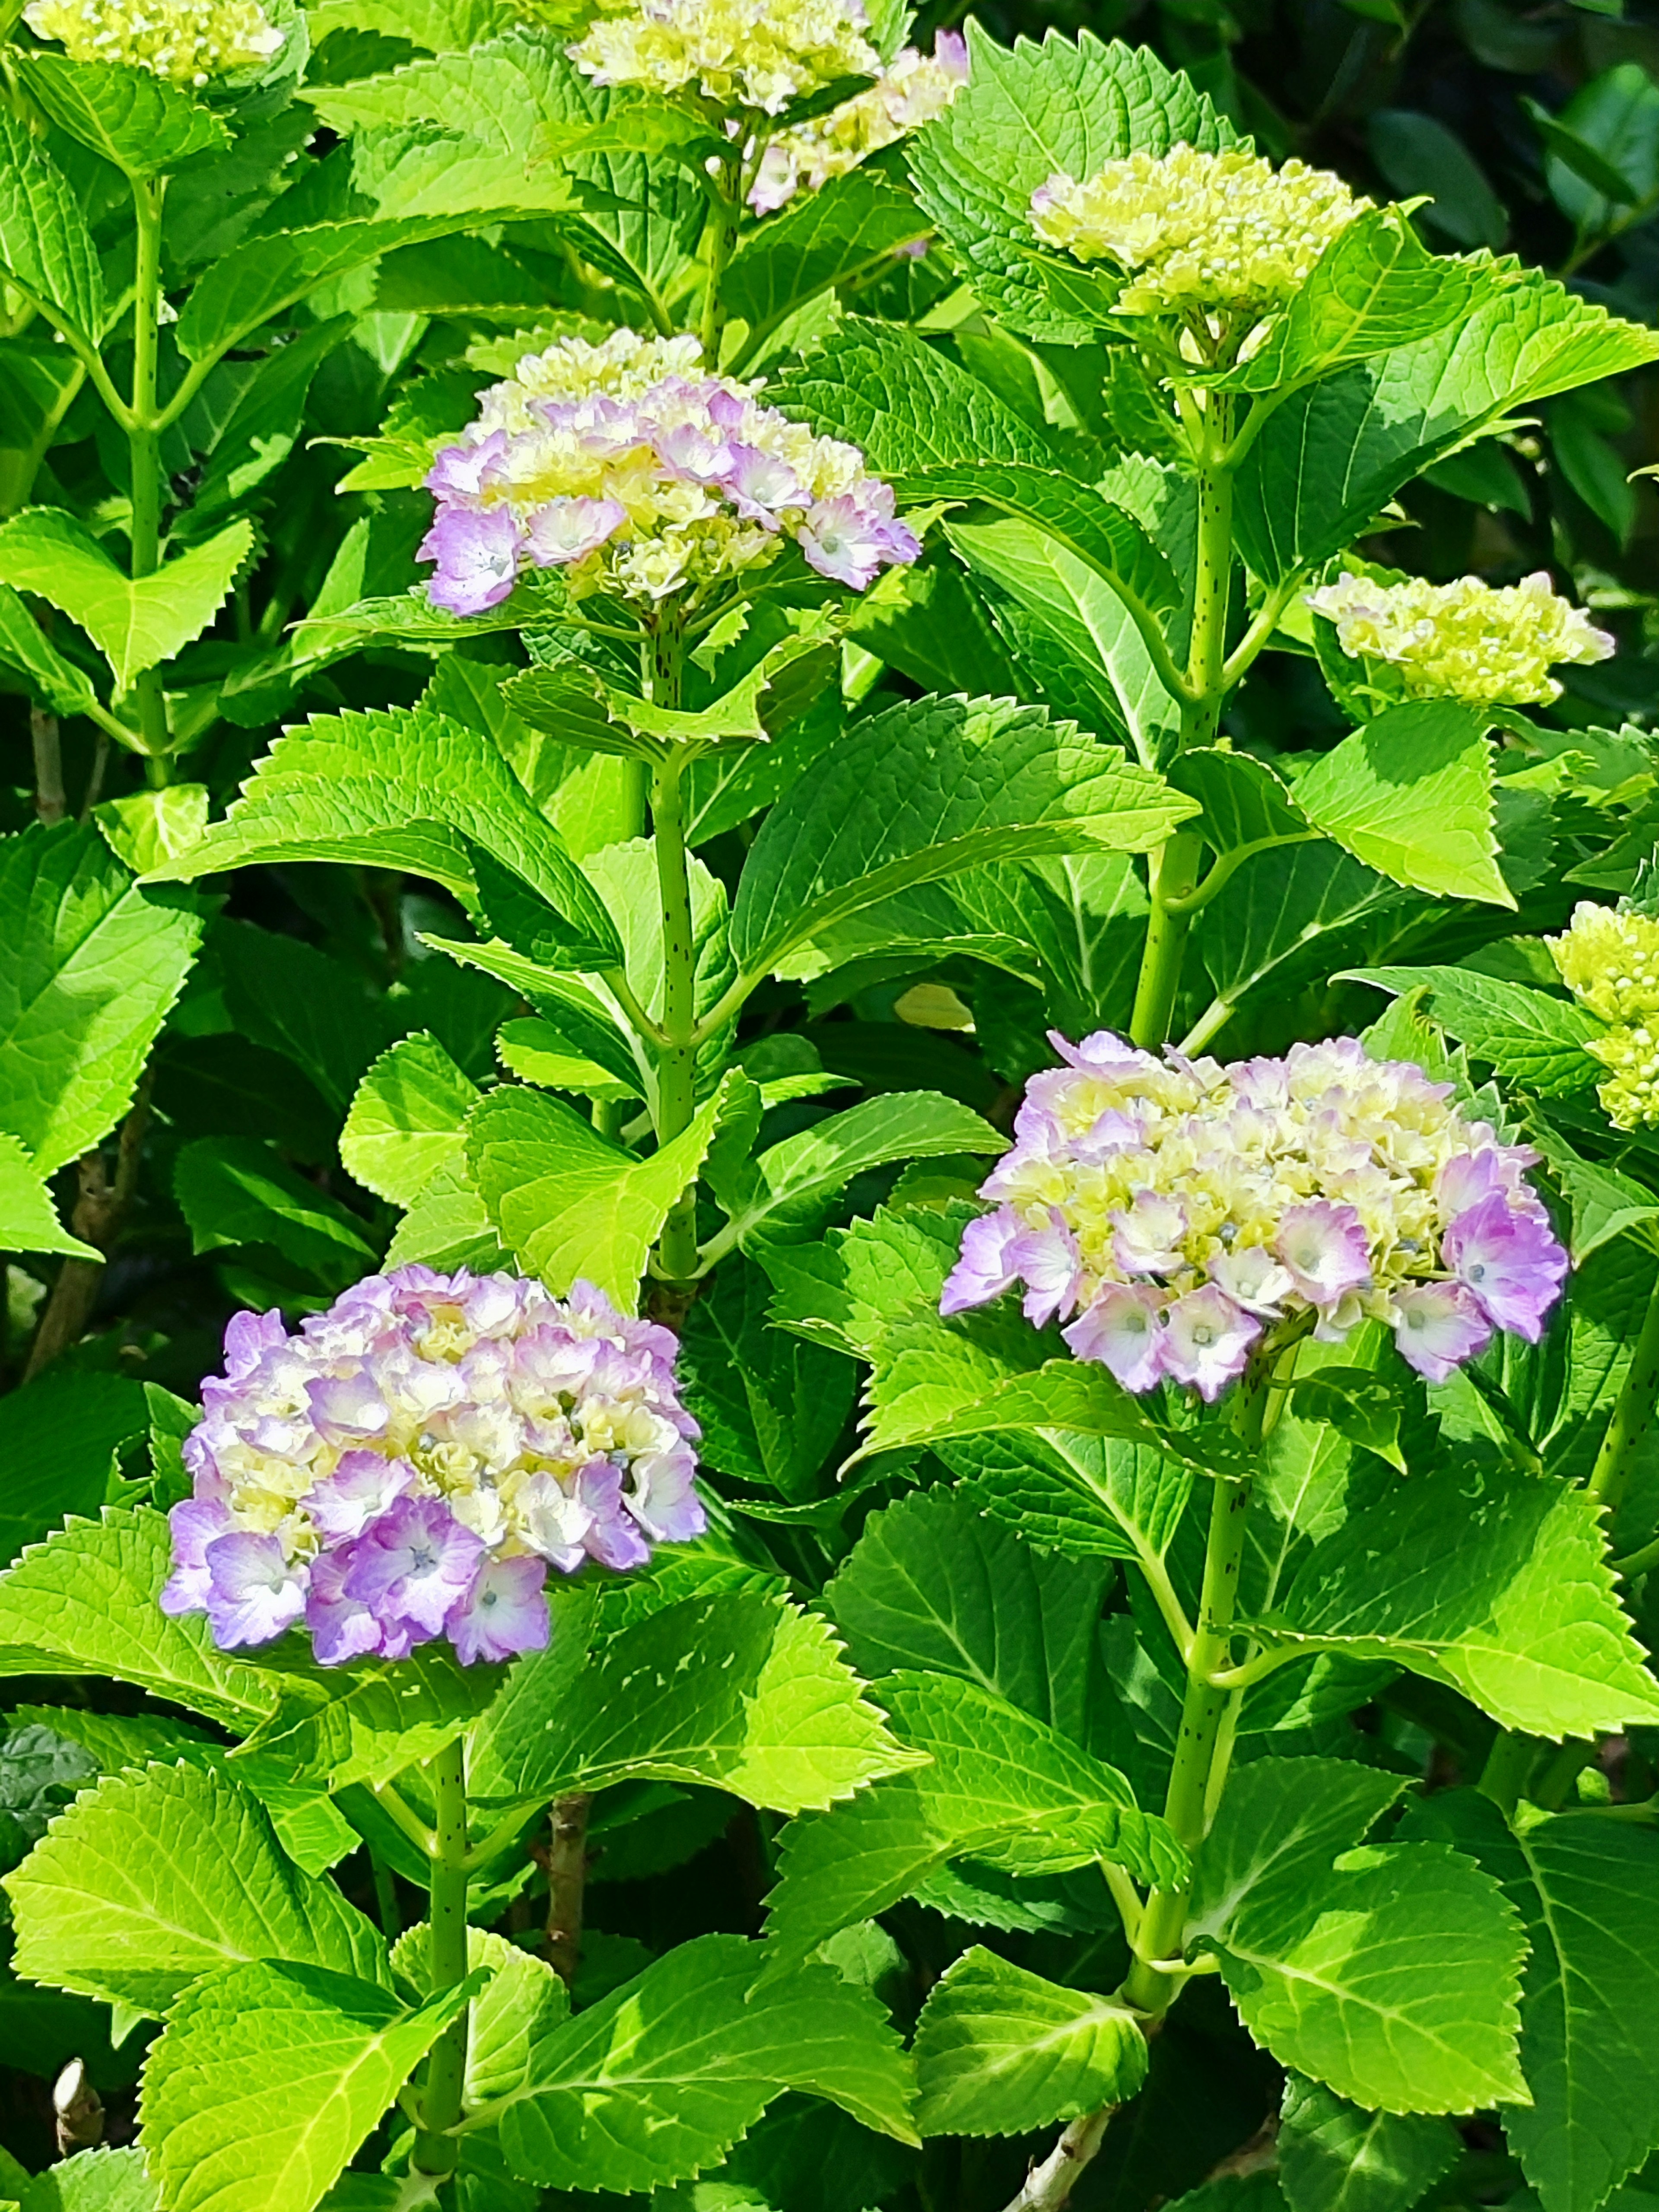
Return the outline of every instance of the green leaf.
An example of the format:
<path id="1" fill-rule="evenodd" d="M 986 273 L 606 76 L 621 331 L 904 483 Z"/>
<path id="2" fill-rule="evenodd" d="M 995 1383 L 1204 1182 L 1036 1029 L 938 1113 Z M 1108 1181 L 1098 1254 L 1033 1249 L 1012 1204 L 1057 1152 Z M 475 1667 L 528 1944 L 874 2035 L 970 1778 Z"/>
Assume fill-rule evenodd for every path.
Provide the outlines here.
<path id="1" fill-rule="evenodd" d="M 1406 895 L 1382 876 L 1360 864 L 1340 847 L 1322 840 L 1310 845 L 1261 854 L 1246 861 L 1199 916 L 1200 951 L 1223 1006 L 1232 1006 L 1270 975 L 1293 962 L 1310 966 L 1322 985 L 1329 973 L 1330 948 L 1319 941 L 1405 901 Z M 1289 977 L 1280 977 L 1279 988 L 1289 988 Z"/>
<path id="2" fill-rule="evenodd" d="M 1366 982 L 1394 994 L 1425 992 L 1424 1009 L 1478 1060 L 1491 1062 L 1505 1082 L 1521 1085 L 1545 1097 L 1567 1095 L 1587 1089 L 1597 1078 L 1598 1064 L 1582 1048 L 1586 1041 L 1600 1034 L 1601 1025 L 1571 1000 L 1461 967 L 1356 969 L 1336 979 Z"/>
<path id="3" fill-rule="evenodd" d="M 1139 151 L 1161 156 L 1179 143 L 1211 153 L 1235 143 L 1234 129 L 1182 76 L 1170 73 L 1147 48 L 1103 44 L 1085 31 L 1073 46 L 1051 32 L 1040 47 L 1023 39 L 1004 48 L 975 25 L 970 33 L 969 81 L 947 110 L 914 143 L 909 157 L 922 206 L 965 262 L 978 296 L 1013 327 L 1072 344 L 1091 339 L 1091 327 L 1050 304 L 1035 262 L 1030 198 L 1056 171 L 1086 179 L 1108 161 Z"/>
<path id="4" fill-rule="evenodd" d="M 1399 883 L 1442 896 L 1468 897 L 1510 907 L 1516 902 L 1497 866 L 1491 752 L 1481 714 L 1450 702 L 1414 702 L 1390 708 L 1317 761 L 1296 780 L 1295 800 L 1317 827 L 1368 865 Z"/>
<path id="5" fill-rule="evenodd" d="M 205 785 L 184 783 L 144 791 L 104 802 L 94 809 L 92 817 L 112 851 L 135 875 L 140 875 L 185 851 L 196 843 L 206 828 L 210 801 Z"/>
<path id="6" fill-rule="evenodd" d="M 1158 1448 L 1073 1431 L 1054 1431 L 1047 1437 L 1002 1433 L 944 1442 L 939 1449 L 948 1465 L 968 1482 L 965 1495 L 975 1507 L 1073 1558 L 1136 1559 L 1154 1576 L 1174 1539 L 1194 1484 L 1193 1468 Z"/>
<path id="7" fill-rule="evenodd" d="M 417 1760 L 426 1759 L 464 1732 L 489 1705 L 501 1686 L 501 1673 L 490 1665 L 462 1666 L 447 1644 L 422 1646 L 411 1659 L 325 1668 L 305 1656 L 266 1678 L 281 1694 L 277 1710 L 265 1717 L 236 1757 L 256 1756 L 264 1772 L 280 1772 L 290 1781 L 340 1790 L 358 1783 L 383 1784 Z"/>
<path id="8" fill-rule="evenodd" d="M 1287 2083 L 1278 2139 L 1279 2179 L 1291 2212 L 1410 2212 L 1460 2155 L 1463 2148 L 1455 2130 L 1439 2118 L 1371 2112 L 1355 2106 L 1322 2085 L 1291 2075 Z"/>
<path id="9" fill-rule="evenodd" d="M 141 2151 L 137 2148 L 88 2150 L 53 2165 L 21 2191 L 19 2212 L 160 2212 L 161 2201 L 155 2184 L 148 2176 Z"/>
<path id="10" fill-rule="evenodd" d="M 371 1066 L 357 1089 L 339 1139 L 341 1158 L 348 1171 L 368 1190 L 404 1207 L 412 1206 L 439 1170 L 465 1163 L 465 1119 L 482 1095 L 429 1031 L 422 1031 L 399 1041 Z"/>
<path id="11" fill-rule="evenodd" d="M 1299 1569 L 1267 1633 L 1285 1644 L 1387 1659 L 1461 1691 L 1504 1726 L 1556 1739 L 1659 1720 L 1659 1686 L 1643 1665 L 1605 1560 L 1599 1506 L 1583 1489 L 1506 1469 L 1467 1466 L 1414 1474 L 1407 1482 L 1394 1482 L 1316 1547 Z"/>
<path id="12" fill-rule="evenodd" d="M 570 2008 L 567 1988 L 554 1970 L 536 1954 L 500 1934 L 468 1928 L 468 1963 L 474 1974 L 487 1969 L 491 1979 L 472 2002 L 462 2106 L 467 2113 L 520 2091 L 527 2082 L 532 2039 L 537 2031 L 565 2019 Z M 423 1999 L 433 1994 L 429 1923 L 422 1922 L 405 1930 L 392 1951 L 392 1965 L 398 1978 Z"/>
<path id="13" fill-rule="evenodd" d="M 0 585 L 0 664 L 24 678 L 29 692 L 55 714 L 65 718 L 90 712 L 98 704 L 96 692 L 88 676 L 56 649 L 17 592 L 8 585 Z M 3 170 L 0 170 L 0 192 L 3 191 Z"/>
<path id="14" fill-rule="evenodd" d="M 1020 1875 L 1058 1873 L 1101 1859 L 1125 1866 L 1141 1881 L 1169 1887 L 1184 1878 L 1186 1856 L 1162 1821 L 1137 1809 L 1126 1779 L 1010 1703 L 968 1681 L 901 1673 L 883 1682 L 878 1691 L 900 1741 L 928 1755 L 931 1764 L 882 1780 L 830 1812 L 803 1815 L 786 1832 L 777 1884 L 769 1900 L 769 1934 L 789 1957 L 803 1956 L 838 1929 L 884 1911 L 948 1861 L 964 1855 Z"/>
<path id="15" fill-rule="evenodd" d="M 684 1401 L 702 1425 L 702 1463 L 745 1481 L 770 1486 L 793 1501 L 814 1493 L 824 1461 L 837 1443 L 853 1406 L 856 1384 L 854 1364 L 837 1352 L 767 1325 L 768 1285 L 757 1268 L 735 1259 L 723 1263 L 684 1319 L 678 1370 Z"/>
<path id="16" fill-rule="evenodd" d="M 84 215 L 69 180 L 35 137 L 9 110 L 0 117 L 0 267 L 24 291 L 52 309 L 82 337 L 94 343 L 103 334 L 108 311 L 98 253 Z"/>
<path id="17" fill-rule="evenodd" d="M 1089 1741 L 1096 1632 L 1112 1571 L 1097 1560 L 1076 1562 L 1039 1551 L 979 1509 L 973 1493 L 939 1488 L 913 1494 L 870 1517 L 849 1557 L 825 1588 L 820 1602 L 846 1640 L 851 1662 L 869 1678 L 908 1669 L 972 1680 L 1079 1742 Z"/>
<path id="18" fill-rule="evenodd" d="M 1476 435 L 1553 394 L 1637 367 L 1659 355 L 1659 334 L 1617 319 L 1539 272 L 1505 261 L 1496 265 L 1507 282 L 1492 299 L 1449 328 L 1347 368 L 1297 393 L 1278 406 L 1247 455 L 1236 484 L 1235 525 L 1239 548 L 1250 569 L 1268 584 L 1331 557 L 1368 528 L 1402 484 Z"/>
<path id="19" fill-rule="evenodd" d="M 866 2126 L 914 2144 L 908 2063 L 878 2002 L 826 1965 L 804 1966 L 784 1980 L 771 1975 L 767 1948 L 716 1934 L 685 1942 L 599 2002 L 537 2039 L 531 2053 L 529 2087 L 502 2114 L 500 2136 L 512 2170 L 545 2186 L 642 2191 L 713 2166 L 781 2091 L 794 2087 L 840 2105 Z"/>
<path id="20" fill-rule="evenodd" d="M 10 1560 L 27 1544 L 42 1539 L 69 1514 L 94 1515 L 109 1498 L 119 1448 L 149 1431 L 149 1407 L 141 1385 L 123 1376 L 93 1373 L 71 1376 L 51 1372 L 0 1399 L 0 1551 Z"/>
<path id="21" fill-rule="evenodd" d="M 1613 1170 L 1582 1159 L 1555 1130 L 1540 1120 L 1534 1126 L 1537 1146 L 1572 1210 L 1571 1259 L 1576 1270 L 1595 1251 L 1627 1232 L 1643 1229 L 1659 1217 L 1659 1197 L 1642 1185 Z"/>
<path id="22" fill-rule="evenodd" d="M 1425 249 L 1402 210 L 1388 205 L 1362 214 L 1339 233 L 1249 362 L 1217 380 L 1218 388 L 1262 393 L 1302 384 L 1344 365 L 1420 341 L 1458 322 L 1503 287 L 1493 264 L 1433 256 Z"/>
<path id="23" fill-rule="evenodd" d="M 551 826 L 532 805 L 499 749 L 485 733 L 424 707 L 319 717 L 279 738 L 229 811 L 194 851 L 156 875 L 156 879 L 194 877 L 267 860 L 324 860 L 392 867 L 426 876 L 471 902 L 476 895 L 471 845 L 483 848 L 535 891 L 565 923 L 570 948 L 592 956 L 574 964 L 620 965 L 621 947 L 605 906 Z"/>
<path id="24" fill-rule="evenodd" d="M 98 1249 L 70 1234 L 58 1220 L 50 1194 L 34 1169 L 28 1152 L 17 1137 L 0 1129 L 0 1247 L 15 1252 L 56 1255 L 100 1263 L 103 1256 Z"/>
<path id="25" fill-rule="evenodd" d="M 932 1990 L 917 2027 L 914 2051 L 917 2069 L 919 2127 L 923 2135 L 1018 2135 L 1132 2099 L 1146 2079 L 1148 2046 L 1136 2014 L 1111 1999 L 1055 1984 L 975 1945 L 955 1961 Z"/>
<path id="26" fill-rule="evenodd" d="M 1081 739 L 1070 724 L 1052 724 L 1043 712 L 1002 702 L 934 700 L 898 705 L 858 724 L 819 758 L 812 776 L 774 807 L 751 847 L 732 916 L 732 948 L 744 972 L 763 975 L 820 928 L 914 884 L 934 881 L 988 860 L 1094 849 L 1148 850 L 1194 810 L 1191 803 L 1115 751 Z"/>
<path id="27" fill-rule="evenodd" d="M 1212 1829 L 1198 1854 L 1188 1939 L 1214 1953 L 1246 2027 L 1279 2060 L 1355 2101 L 1392 2112 L 1458 2112 L 1525 2096 L 1516 2057 L 1517 1971 L 1525 1949 L 1519 1922 L 1497 1885 L 1467 1858 L 1436 1844 L 1408 1844 L 1353 1849 L 1402 1791 L 1402 1778 L 1331 1760 L 1265 1759 L 1234 1771 Z"/>
<path id="28" fill-rule="evenodd" d="M 720 288 L 726 311 L 750 326 L 743 359 L 751 361 L 766 336 L 801 304 L 832 286 L 880 270 L 898 249 L 926 237 L 929 226 L 912 199 L 872 168 L 861 168 L 832 180 L 817 191 L 799 194 L 779 216 L 750 232 L 729 264 Z"/>
<path id="29" fill-rule="evenodd" d="M 825 1118 L 720 1175 L 710 1170 L 710 1187 L 732 1218 L 724 1236 L 746 1250 L 753 1241 L 799 1238 L 812 1235 L 831 1199 L 857 1175 L 897 1160 L 974 1153 L 992 1155 L 1006 1149 L 1006 1139 L 976 1113 L 938 1094 L 926 1091 L 891 1093 Z"/>
<path id="30" fill-rule="evenodd" d="M 1400 1393 L 1390 1381 L 1368 1370 L 1333 1365 L 1295 1380 L 1286 1404 L 1289 1411 L 1304 1423 L 1324 1425 L 1376 1454 L 1404 1474 L 1407 1467 L 1399 1443 L 1399 1431 L 1406 1409 Z"/>
<path id="31" fill-rule="evenodd" d="M 385 1256 L 387 1268 L 420 1262 L 446 1273 L 464 1266 L 483 1273 L 510 1266 L 510 1255 L 502 1251 L 497 1232 L 483 1200 L 467 1175 L 464 1159 L 457 1164 L 438 1169 L 403 1219 Z"/>
<path id="32" fill-rule="evenodd" d="M 107 1133 L 128 1107 L 156 1032 L 175 1000 L 199 943 L 203 919 L 190 900 L 139 890 L 94 829 L 65 823 L 0 840 L 0 934 L 9 957 L 0 967 L 0 1125 L 28 1148 L 37 1174 L 47 1175 L 88 1149 Z"/>
<path id="33" fill-rule="evenodd" d="M 1251 756 L 1220 746 L 1193 749 L 1180 754 L 1170 765 L 1170 781 L 1198 801 L 1203 810 L 1202 830 L 1216 854 L 1243 858 L 1273 846 L 1305 842 L 1315 834 L 1302 807 L 1272 768 Z"/>
<path id="34" fill-rule="evenodd" d="M 191 1232 L 192 1249 L 197 1255 L 246 1245 L 268 1245 L 328 1288 L 341 1291 L 374 1265 L 377 1255 L 358 1220 L 256 1138 L 229 1137 L 198 1139 L 180 1150 L 173 1171 L 173 1193 Z"/>
<path id="35" fill-rule="evenodd" d="M 149 179 L 175 168 L 198 154 L 229 146 L 229 132 L 218 118 L 149 70 L 102 61 L 82 63 L 50 52 L 17 52 L 13 64 L 27 91 L 58 126 L 132 179 Z"/>
<path id="36" fill-rule="evenodd" d="M 561 1100 L 506 1088 L 484 1098 L 468 1122 L 467 1154 L 470 1172 L 503 1239 L 526 1268 L 562 1295 L 577 1279 L 589 1279 L 629 1309 L 635 1304 L 649 1254 L 672 1208 L 696 1178 L 724 1110 L 725 1090 L 712 1097 L 683 1133 L 643 1160 L 612 1144 Z"/>
<path id="37" fill-rule="evenodd" d="M 170 1534 L 165 1516 L 155 1511 L 106 1509 L 98 1522 L 76 1520 L 0 1576 L 0 1675 L 107 1675 L 241 1730 L 272 1711 L 276 1692 L 269 1674 L 216 1649 L 203 1616 L 172 1618 L 159 1611 L 159 1594 L 172 1569 Z"/>
<path id="38" fill-rule="evenodd" d="M 140 2104 L 140 2139 L 170 2212 L 312 2212 L 375 2126 L 415 2068 L 468 2002 L 474 1984 L 466 1980 L 410 2012 L 382 1987 L 310 1964 L 260 1960 L 210 1973 L 185 1995 L 146 2060 Z"/>
<path id="39" fill-rule="evenodd" d="M 111 665 L 118 691 L 125 691 L 140 672 L 171 660 L 212 623 L 253 543 L 253 526 L 245 520 L 137 581 L 125 575 L 90 532 L 67 514 L 54 508 L 35 507 L 0 525 L 0 581 L 40 596 L 82 628 Z"/>
<path id="40" fill-rule="evenodd" d="M 823 1806 L 914 1761 L 894 1743 L 823 1621 L 772 1598 L 732 1593 L 686 1601 L 648 1615 L 588 1659 L 569 1641 L 517 1667 L 472 1746 L 472 1788 L 480 1795 L 547 1800 L 635 1778 L 708 1784 L 780 1811 Z"/>
<path id="41" fill-rule="evenodd" d="M 1004 462 L 1052 471 L 1061 458 L 1054 443 L 950 356 L 909 331 L 885 324 L 849 317 L 838 325 L 805 362 L 790 369 L 770 388 L 769 398 L 819 431 L 859 446 L 872 469 L 887 477 L 963 465 Z"/>
<path id="42" fill-rule="evenodd" d="M 62 1815 L 21 1868 L 5 1879 L 16 1929 L 16 1970 L 27 1978 L 163 2016 L 189 1984 L 213 1970 L 249 1960 L 286 1960 L 390 1984 L 384 1943 L 375 1929 L 326 1881 L 305 1875 L 278 1849 L 264 1808 L 233 1781 L 191 1765 L 156 1766 L 107 1778 Z"/>

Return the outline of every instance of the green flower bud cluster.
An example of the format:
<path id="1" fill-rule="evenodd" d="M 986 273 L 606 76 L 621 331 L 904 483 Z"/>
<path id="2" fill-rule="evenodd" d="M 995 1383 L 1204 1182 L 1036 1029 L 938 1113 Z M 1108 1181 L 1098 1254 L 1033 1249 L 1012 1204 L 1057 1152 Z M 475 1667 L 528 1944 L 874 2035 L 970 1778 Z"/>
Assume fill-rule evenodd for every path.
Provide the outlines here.
<path id="1" fill-rule="evenodd" d="M 1625 909 L 1614 909 L 1586 902 L 1577 906 L 1566 933 L 1547 941 L 1563 981 L 1585 1008 L 1607 1025 L 1605 1035 L 1588 1041 L 1584 1048 L 1610 1072 L 1598 1087 L 1598 1096 L 1613 1124 L 1622 1130 L 1659 1124 L 1659 920 Z"/>
<path id="2" fill-rule="evenodd" d="M 255 0 L 31 0 L 22 18 L 39 39 L 60 42 L 71 60 L 131 66 L 182 87 L 200 89 L 216 78 L 269 62 L 284 44 L 285 33 L 270 22 Z"/>
<path id="3" fill-rule="evenodd" d="M 569 52 L 577 67 L 600 85 L 634 86 L 668 95 L 690 92 L 727 109 L 746 109 L 773 116 L 802 96 L 852 77 L 880 76 L 881 58 L 865 34 L 865 17 L 858 0 L 599 0 L 599 15 Z"/>
<path id="4" fill-rule="evenodd" d="M 1356 198 L 1340 178 L 1293 160 L 1277 171 L 1265 159 L 1239 149 L 1212 155 L 1180 143 L 1162 157 L 1142 152 L 1109 163 L 1081 183 L 1063 172 L 1053 175 L 1031 198 L 1032 226 L 1040 239 L 1085 261 L 1111 260 L 1130 277 L 1115 305 L 1121 315 L 1266 315 L 1283 307 L 1305 279 L 1328 246 L 1370 202 Z"/>
<path id="5" fill-rule="evenodd" d="M 1342 651 L 1352 658 L 1385 661 L 1398 668 L 1409 696 L 1457 699 L 1476 705 L 1547 703 L 1559 696 L 1562 686 L 1547 673 L 1553 664 L 1599 662 L 1613 654 L 1616 641 L 1592 626 L 1583 611 L 1554 592 L 1547 573 L 1540 570 L 1513 586 L 1494 588 L 1471 576 L 1442 586 L 1415 577 L 1389 585 L 1346 571 L 1337 581 L 1306 595 L 1308 605 L 1334 625 Z"/>

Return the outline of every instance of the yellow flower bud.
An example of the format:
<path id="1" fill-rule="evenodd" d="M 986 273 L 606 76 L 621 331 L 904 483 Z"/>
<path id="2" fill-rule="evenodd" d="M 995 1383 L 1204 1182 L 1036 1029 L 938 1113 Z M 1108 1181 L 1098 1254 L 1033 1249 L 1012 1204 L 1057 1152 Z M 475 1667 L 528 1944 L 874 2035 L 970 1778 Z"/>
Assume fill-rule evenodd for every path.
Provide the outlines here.
<path id="1" fill-rule="evenodd" d="M 31 0 L 22 18 L 39 39 L 60 42 L 70 58 L 78 62 L 100 62 L 136 68 L 182 87 L 200 90 L 214 79 L 269 62 L 284 44 L 285 33 L 270 21 L 255 0 Z"/>
<path id="2" fill-rule="evenodd" d="M 1480 705 L 1546 703 L 1559 696 L 1562 687 L 1547 673 L 1553 664 L 1600 662 L 1615 649 L 1613 636 L 1594 628 L 1584 613 L 1553 592 L 1547 574 L 1539 571 L 1515 586 L 1494 588 L 1471 576 L 1442 586 L 1415 577 L 1390 586 L 1345 572 L 1339 580 L 1306 595 L 1309 606 L 1334 624 L 1341 650 L 1351 657 L 1384 661 L 1399 668 L 1408 696 L 1450 698 Z"/>

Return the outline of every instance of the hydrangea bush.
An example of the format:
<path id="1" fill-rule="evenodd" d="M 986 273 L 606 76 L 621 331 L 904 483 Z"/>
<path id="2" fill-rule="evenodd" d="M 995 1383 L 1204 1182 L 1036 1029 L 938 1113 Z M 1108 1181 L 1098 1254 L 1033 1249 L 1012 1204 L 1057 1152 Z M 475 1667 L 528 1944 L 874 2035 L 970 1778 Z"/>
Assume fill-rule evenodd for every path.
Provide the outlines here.
<path id="1" fill-rule="evenodd" d="M 0 2203 L 46 2212 L 548 2212 L 608 2202 L 812 2212 L 1636 2212 L 1659 2185 L 1656 1406 L 1659 1392 L 1659 908 L 1644 606 L 1543 502 L 1595 477 L 1589 440 L 1659 343 L 1584 288 L 1445 236 L 1392 155 L 1351 179 L 1244 137 L 1236 101 L 1093 34 L 1011 43 L 869 0 L 331 0 L 319 7 L 41 0 L 0 12 L 0 650 L 15 805 L 0 835 L 0 1336 L 7 1958 L 0 1972 Z M 1613 158 L 1577 106 L 1548 153 L 1599 194 Z"/>

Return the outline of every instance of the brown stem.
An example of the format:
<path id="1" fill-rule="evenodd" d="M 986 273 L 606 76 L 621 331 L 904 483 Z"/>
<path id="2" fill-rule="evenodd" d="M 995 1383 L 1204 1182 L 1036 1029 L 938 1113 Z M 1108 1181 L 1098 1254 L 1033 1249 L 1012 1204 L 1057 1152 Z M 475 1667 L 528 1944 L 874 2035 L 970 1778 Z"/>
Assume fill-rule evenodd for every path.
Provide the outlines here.
<path id="1" fill-rule="evenodd" d="M 1116 2106 L 1106 2106 L 1074 2120 L 1065 2129 L 1048 2158 L 1030 2171 L 1023 2187 L 1006 2209 L 1006 2212 L 1062 2212 L 1081 2173 L 1097 2154 Z"/>
<path id="2" fill-rule="evenodd" d="M 77 1161 L 77 1196 L 71 1218 L 72 1233 L 106 1255 L 112 1249 L 136 1190 L 149 1107 L 151 1078 L 147 1073 L 119 1132 L 114 1182 L 108 1180 L 103 1152 L 94 1149 Z M 40 1322 L 23 1376 L 26 1383 L 83 1335 L 95 1307 L 106 1262 L 69 1258 L 63 1262 Z"/>
<path id="3" fill-rule="evenodd" d="M 30 725 L 35 776 L 35 809 L 38 818 L 46 824 L 55 824 L 64 817 L 67 804 L 63 776 L 58 721 L 55 714 L 37 705 L 30 706 Z"/>
<path id="4" fill-rule="evenodd" d="M 577 1794 L 556 1801 L 551 1809 L 551 1841 L 544 1856 L 550 1893 L 544 1949 L 549 1962 L 568 1987 L 574 1984 L 580 1963 L 585 1881 L 587 1863 L 586 1833 L 592 1794 Z"/>

